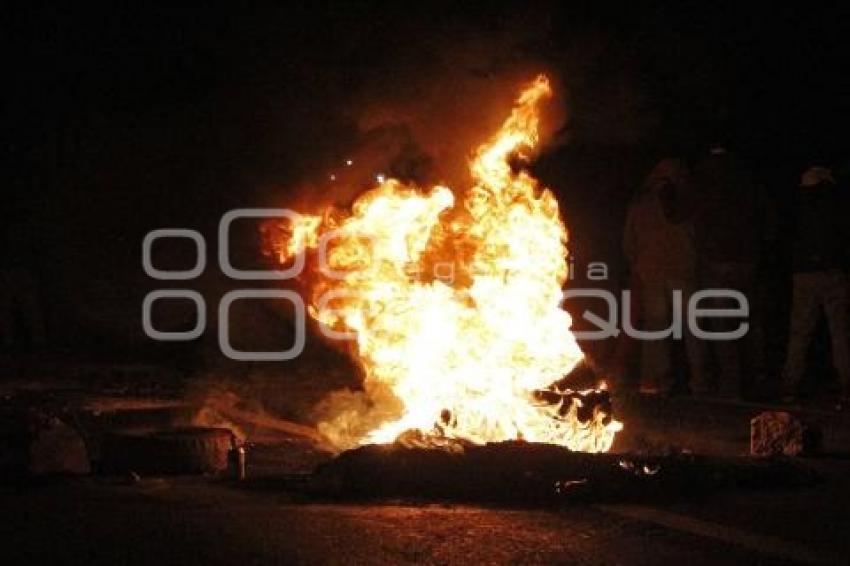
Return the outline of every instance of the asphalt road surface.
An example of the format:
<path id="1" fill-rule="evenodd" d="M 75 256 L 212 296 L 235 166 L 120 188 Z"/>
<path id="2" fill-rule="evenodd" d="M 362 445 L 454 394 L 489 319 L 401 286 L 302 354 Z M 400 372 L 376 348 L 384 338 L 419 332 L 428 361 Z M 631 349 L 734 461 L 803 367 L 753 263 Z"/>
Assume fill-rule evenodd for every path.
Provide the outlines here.
<path id="1" fill-rule="evenodd" d="M 780 564 L 805 563 L 850 564 L 850 417 L 826 408 L 805 409 L 825 430 L 827 456 L 800 461 L 820 474 L 824 481 L 796 489 L 723 491 L 697 498 L 644 503 L 571 504 L 555 510 L 501 508 L 470 505 L 401 502 L 333 504 L 304 501 L 290 492 L 202 477 L 144 478 L 139 481 L 94 476 L 0 487 L 1 564 L 437 564 Z M 705 454 L 738 455 L 747 453 L 748 419 L 766 407 L 655 398 L 619 399 L 618 415 L 627 425 L 614 450 L 639 450 L 667 443 Z M 303 462 L 299 454 L 284 454 L 283 462 Z"/>

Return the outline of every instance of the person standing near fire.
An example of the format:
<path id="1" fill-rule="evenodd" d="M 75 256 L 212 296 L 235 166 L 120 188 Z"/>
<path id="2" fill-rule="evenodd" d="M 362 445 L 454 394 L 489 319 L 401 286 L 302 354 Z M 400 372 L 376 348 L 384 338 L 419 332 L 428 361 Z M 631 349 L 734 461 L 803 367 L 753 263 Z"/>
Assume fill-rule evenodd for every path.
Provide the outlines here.
<path id="1" fill-rule="evenodd" d="M 782 391 L 787 401 L 799 394 L 806 369 L 807 352 L 817 327 L 822 310 L 827 322 L 831 341 L 832 363 L 837 373 L 842 389 L 842 397 L 846 400 L 850 391 L 850 281 L 847 276 L 850 263 L 850 230 L 847 215 L 850 210 L 850 198 L 846 188 L 838 185 L 830 169 L 820 166 L 812 166 L 803 173 L 795 196 L 791 231 L 793 259 L 793 293 L 791 317 Z"/>
<path id="2" fill-rule="evenodd" d="M 672 327 L 674 291 L 681 291 L 684 306 L 694 290 L 696 281 L 693 219 L 695 207 L 695 197 L 688 170 L 681 160 L 668 158 L 660 161 L 650 173 L 641 190 L 630 205 L 625 226 L 623 246 L 641 297 L 642 330 L 661 331 Z M 677 384 L 672 345 L 670 338 L 658 340 L 641 340 L 640 389 L 673 392 Z M 703 345 L 684 328 L 685 347 L 690 373 L 692 391 L 701 392 L 705 387 L 704 358 Z"/>
<path id="3" fill-rule="evenodd" d="M 707 362 L 713 362 L 717 380 L 711 387 L 718 396 L 734 398 L 750 393 L 766 382 L 766 361 L 762 318 L 764 290 L 761 285 L 766 267 L 763 252 L 776 237 L 778 230 L 775 208 L 736 157 L 722 143 L 714 143 L 694 169 L 700 204 L 696 220 L 697 271 L 700 289 L 729 289 L 741 292 L 747 298 L 749 332 L 739 339 L 707 342 Z M 706 320 L 707 330 L 714 332 L 732 331 L 742 323 L 737 318 L 714 318 Z M 733 309 L 741 306 L 728 299 L 715 298 L 706 300 L 705 305 L 715 309 Z"/>

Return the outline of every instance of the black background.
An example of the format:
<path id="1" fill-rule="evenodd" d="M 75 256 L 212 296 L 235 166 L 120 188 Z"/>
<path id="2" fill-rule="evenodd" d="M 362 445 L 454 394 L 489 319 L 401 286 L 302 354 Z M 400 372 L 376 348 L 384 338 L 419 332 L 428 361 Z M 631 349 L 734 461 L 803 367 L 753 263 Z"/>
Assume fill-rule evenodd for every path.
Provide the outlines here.
<path id="1" fill-rule="evenodd" d="M 214 253 L 215 228 L 222 213 L 230 208 L 287 204 L 325 164 L 337 162 L 362 142 L 362 131 L 349 109 L 362 98 L 417 98 L 416 84 L 448 82 L 460 77 L 501 86 L 500 77 L 527 67 L 529 79 L 541 65 L 556 72 L 569 91 L 567 124 L 535 167 L 559 195 L 579 261 L 620 262 L 619 242 L 627 200 L 654 160 L 670 153 L 694 158 L 711 140 L 722 139 L 746 159 L 759 178 L 780 200 L 795 184 L 802 166 L 814 159 L 840 166 L 845 158 L 850 92 L 844 46 L 847 42 L 847 15 L 837 6 L 780 3 L 743 7 L 738 3 L 674 3 L 652 7 L 562 3 L 415 3 L 384 4 L 308 2 L 300 6 L 282 2 L 263 7 L 205 3 L 122 6 L 22 4 L 4 8 L 5 73 L 3 231 L 4 264 L 24 265 L 36 275 L 46 311 L 51 348 L 143 356 L 151 346 L 140 331 L 139 311 L 144 292 L 164 285 L 148 280 L 140 266 L 143 234 L 160 227 L 198 228 L 212 245 L 206 274 L 185 287 L 221 291 Z M 191 248 L 173 256 L 175 267 L 192 264 Z"/>

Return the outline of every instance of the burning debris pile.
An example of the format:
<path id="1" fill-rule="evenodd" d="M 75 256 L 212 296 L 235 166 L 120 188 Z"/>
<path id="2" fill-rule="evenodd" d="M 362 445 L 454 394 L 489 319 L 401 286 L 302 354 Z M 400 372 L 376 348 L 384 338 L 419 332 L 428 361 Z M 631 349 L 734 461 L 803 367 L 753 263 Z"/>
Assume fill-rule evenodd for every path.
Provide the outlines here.
<path id="1" fill-rule="evenodd" d="M 570 331 L 571 317 L 561 307 L 562 287 L 567 277 L 567 234 L 555 196 L 520 166 L 539 143 L 540 105 L 553 94 L 548 78 L 541 75 L 523 90 L 501 128 L 474 151 L 469 164 L 470 187 L 462 194 L 440 185 L 427 190 L 395 179 L 384 179 L 358 197 L 349 210 L 334 208 L 264 227 L 269 252 L 284 264 L 305 253 L 308 269 L 303 278 L 311 314 L 330 336 L 353 338 L 353 355 L 364 371 L 367 410 L 338 410 L 318 427 L 340 450 L 370 443 L 386 443 L 412 436 L 462 440 L 477 444 L 514 440 L 560 445 L 576 451 L 607 452 L 621 424 L 612 418 L 606 393 L 564 391 L 553 387 L 582 360 L 583 355 Z"/>
<path id="2" fill-rule="evenodd" d="M 436 450 L 428 448 L 412 448 L 398 444 L 365 446 L 345 452 L 317 469 L 303 488 L 308 495 L 321 499 L 362 500 L 393 500 L 400 499 L 486 502 L 519 505 L 547 505 L 583 501 L 635 501 L 662 500 L 684 496 L 702 496 L 713 491 L 731 489 L 777 489 L 808 485 L 820 479 L 812 471 L 789 461 L 764 459 L 708 457 L 684 453 L 639 456 L 631 455 L 577 453 L 555 445 L 509 441 L 462 447 L 456 450 Z"/>

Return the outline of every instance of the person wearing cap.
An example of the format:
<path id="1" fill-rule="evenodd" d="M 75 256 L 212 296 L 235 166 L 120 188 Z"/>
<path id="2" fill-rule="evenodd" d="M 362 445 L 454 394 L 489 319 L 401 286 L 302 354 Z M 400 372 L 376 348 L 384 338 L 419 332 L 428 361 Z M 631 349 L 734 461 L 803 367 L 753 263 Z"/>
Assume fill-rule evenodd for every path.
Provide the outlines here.
<path id="1" fill-rule="evenodd" d="M 694 196 L 688 169 L 681 160 L 668 158 L 660 161 L 651 172 L 629 208 L 624 233 L 623 248 L 632 270 L 632 279 L 638 283 L 638 293 L 641 298 L 642 330 L 658 331 L 670 328 L 672 323 L 674 291 L 681 291 L 685 306 L 695 286 L 694 236 L 693 231 Z M 674 392 L 676 384 L 676 372 L 670 340 L 641 340 L 640 389 Z M 686 331 L 684 337 L 692 390 L 704 389 L 703 352 L 701 342 Z"/>
<path id="2" fill-rule="evenodd" d="M 800 393 L 800 386 L 805 374 L 807 353 L 822 313 L 826 317 L 831 341 L 832 361 L 843 389 L 843 397 L 847 397 L 850 386 L 850 290 L 848 278 L 850 235 L 848 214 L 850 207 L 847 191 L 837 184 L 830 169 L 820 166 L 812 166 L 803 173 L 795 198 L 792 230 L 793 278 L 793 295 L 788 344 L 784 371 L 783 394 L 789 400 Z"/>

